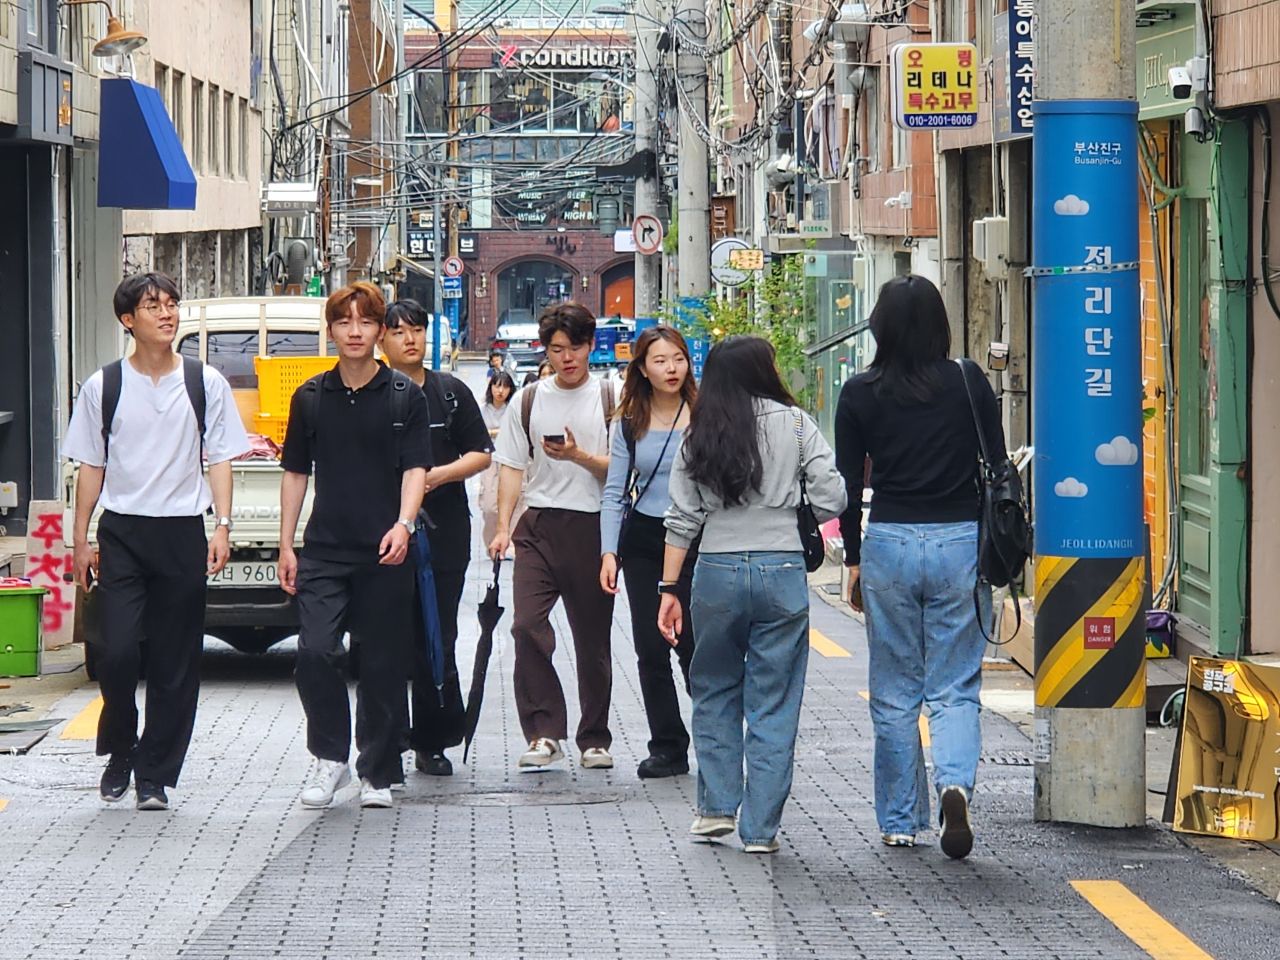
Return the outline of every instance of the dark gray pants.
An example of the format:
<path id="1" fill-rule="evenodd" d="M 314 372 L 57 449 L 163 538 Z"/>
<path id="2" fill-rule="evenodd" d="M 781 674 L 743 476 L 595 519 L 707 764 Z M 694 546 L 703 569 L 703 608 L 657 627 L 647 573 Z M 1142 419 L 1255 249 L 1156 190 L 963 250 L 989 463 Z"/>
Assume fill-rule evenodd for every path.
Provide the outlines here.
<path id="1" fill-rule="evenodd" d="M 308 751 L 320 759 L 345 762 L 351 753 L 352 721 L 344 669 L 343 635 L 348 631 L 361 637 L 357 697 L 361 719 L 361 743 L 355 771 L 379 789 L 402 780 L 401 737 L 407 723 L 405 690 L 410 671 L 414 605 L 413 568 L 411 561 L 392 566 L 372 562 L 352 563 L 309 558 L 304 555 L 298 563 L 297 595 L 300 623 L 296 672 L 297 687 L 307 718 Z"/>

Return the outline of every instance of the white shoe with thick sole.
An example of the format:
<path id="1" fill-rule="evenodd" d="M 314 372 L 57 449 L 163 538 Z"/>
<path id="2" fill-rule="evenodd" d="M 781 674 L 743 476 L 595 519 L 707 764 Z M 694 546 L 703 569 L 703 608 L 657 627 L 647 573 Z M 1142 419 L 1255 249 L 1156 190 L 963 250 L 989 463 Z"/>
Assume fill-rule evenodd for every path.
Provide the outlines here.
<path id="1" fill-rule="evenodd" d="M 362 808 L 377 809 L 387 809 L 393 806 L 391 787 L 381 788 L 374 787 L 368 779 L 361 779 L 360 804 Z"/>
<path id="2" fill-rule="evenodd" d="M 775 838 L 763 843 L 745 843 L 743 848 L 746 853 L 755 854 L 771 854 L 776 852 L 781 848 L 778 840 Z"/>
<path id="3" fill-rule="evenodd" d="M 349 784 L 351 779 L 348 762 L 331 761 L 319 759 L 312 778 L 301 794 L 301 804 L 307 807 L 320 808 L 329 806 L 338 791 Z"/>
<path id="4" fill-rule="evenodd" d="M 550 738 L 540 738 L 531 742 L 527 751 L 519 757 L 518 766 L 524 768 L 534 768 L 543 767 L 563 759 L 564 754 L 558 741 Z"/>
<path id="5" fill-rule="evenodd" d="M 704 816 L 698 815 L 689 830 L 696 841 L 705 842 L 725 836 L 732 833 L 736 830 L 736 819 L 731 816 Z"/>
<path id="6" fill-rule="evenodd" d="M 613 758 L 607 749 L 601 748 L 588 748 L 582 751 L 580 761 L 582 768 L 597 769 L 611 769 L 614 765 Z"/>

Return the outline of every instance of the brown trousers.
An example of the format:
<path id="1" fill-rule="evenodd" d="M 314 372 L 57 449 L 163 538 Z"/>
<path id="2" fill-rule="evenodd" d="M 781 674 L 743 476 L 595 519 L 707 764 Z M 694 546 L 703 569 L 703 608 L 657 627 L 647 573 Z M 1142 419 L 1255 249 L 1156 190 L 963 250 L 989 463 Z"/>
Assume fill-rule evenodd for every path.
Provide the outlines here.
<path id="1" fill-rule="evenodd" d="M 599 514 L 552 508 L 529 508 L 512 535 L 516 553 L 513 577 L 514 614 L 512 629 L 515 655 L 514 678 L 516 704 L 525 739 L 531 741 L 542 737 L 567 740 L 567 714 L 564 693 L 552 661 L 557 639 L 549 618 L 556 601 L 562 598 L 573 635 L 581 712 L 576 741 L 580 750 L 611 746 L 608 716 L 611 693 L 611 663 L 610 638 L 614 598 L 599 586 L 600 552 Z"/>

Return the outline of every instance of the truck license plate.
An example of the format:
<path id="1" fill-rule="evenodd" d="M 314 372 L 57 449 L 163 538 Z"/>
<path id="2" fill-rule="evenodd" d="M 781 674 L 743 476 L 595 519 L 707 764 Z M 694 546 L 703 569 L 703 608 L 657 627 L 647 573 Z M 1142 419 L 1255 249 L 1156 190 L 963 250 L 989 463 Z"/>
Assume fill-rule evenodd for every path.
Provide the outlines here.
<path id="1" fill-rule="evenodd" d="M 209 586 L 278 586 L 277 566 L 276 562 L 241 562 L 229 561 L 219 573 L 208 578 Z"/>

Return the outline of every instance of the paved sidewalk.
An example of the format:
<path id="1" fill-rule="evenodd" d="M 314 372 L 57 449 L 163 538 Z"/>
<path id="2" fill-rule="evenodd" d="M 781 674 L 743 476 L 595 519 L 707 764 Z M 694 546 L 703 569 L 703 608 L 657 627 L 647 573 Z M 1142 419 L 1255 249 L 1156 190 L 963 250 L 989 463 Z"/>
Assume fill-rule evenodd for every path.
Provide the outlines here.
<path id="1" fill-rule="evenodd" d="M 509 614 L 500 627 L 473 761 L 450 780 L 414 776 L 392 811 L 361 811 L 353 800 L 322 814 L 300 810 L 296 800 L 308 768 L 288 649 L 257 658 L 210 650 L 192 754 L 169 814 L 105 808 L 95 796 L 100 767 L 89 742 L 49 738 L 29 756 L 0 758 L 0 844 L 7 866 L 0 910 L 0 958 L 464 958 L 803 958 L 1090 958 L 1124 960 L 1149 956 L 1068 885 L 1072 879 L 1119 880 L 1217 960 L 1274 958 L 1280 909 L 1163 828 L 1110 831 L 1033 823 L 1029 742 L 1009 721 L 985 712 L 985 756 L 975 806 L 978 846 L 967 863 L 948 862 L 932 844 L 901 851 L 881 846 L 871 804 L 871 725 L 865 699 L 865 644 L 857 623 L 813 597 L 813 626 L 852 656 L 826 656 L 812 650 L 792 798 L 784 815 L 781 852 L 771 858 L 747 856 L 734 844 L 696 845 L 687 840 L 695 780 L 639 782 L 633 773 L 648 741 L 623 603 L 619 602 L 614 637 L 614 771 L 581 770 L 573 760 L 550 772 L 517 773 L 512 763 L 522 744 L 512 700 Z M 459 660 L 469 674 L 476 603 L 484 590 L 478 570 L 467 590 Z M 53 715 L 70 717 L 96 694 L 87 686 L 59 705 Z M 576 683 L 568 656 L 558 662 L 568 691 Z"/>

